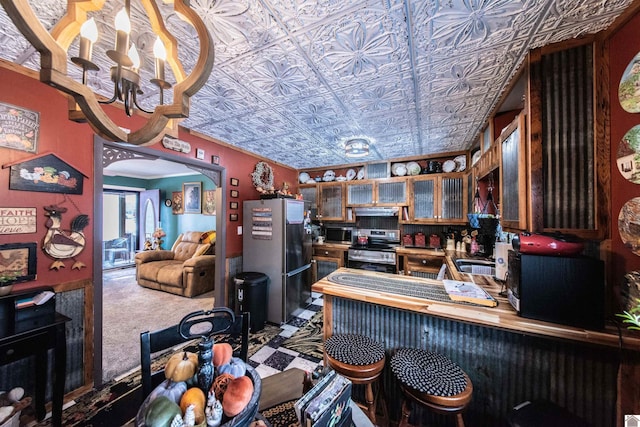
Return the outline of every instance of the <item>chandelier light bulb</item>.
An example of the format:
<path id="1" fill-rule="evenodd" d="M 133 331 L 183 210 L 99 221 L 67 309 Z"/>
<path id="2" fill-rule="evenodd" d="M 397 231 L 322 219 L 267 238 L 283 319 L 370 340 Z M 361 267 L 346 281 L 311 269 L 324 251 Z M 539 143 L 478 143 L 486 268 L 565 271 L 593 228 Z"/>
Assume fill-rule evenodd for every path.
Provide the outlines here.
<path id="1" fill-rule="evenodd" d="M 87 39 L 93 43 L 97 42 L 98 36 L 98 30 L 94 18 L 90 18 L 90 19 L 86 21 L 82 24 L 80 32 L 81 36 Z"/>
<path id="2" fill-rule="evenodd" d="M 115 18 L 115 29 L 118 31 L 125 31 L 128 35 L 131 31 L 131 25 L 129 17 L 125 8 L 122 8 L 117 14 Z"/>
<path id="3" fill-rule="evenodd" d="M 132 70 L 137 71 L 140 67 L 141 62 L 139 54 L 134 42 L 132 44 L 129 50 L 128 55 L 132 62 L 132 67 L 131 65 Z"/>
<path id="4" fill-rule="evenodd" d="M 163 42 L 161 41 L 160 37 L 157 37 L 153 48 L 154 56 L 159 59 L 164 60 L 162 61 L 166 60 L 167 54 L 167 52 Z"/>

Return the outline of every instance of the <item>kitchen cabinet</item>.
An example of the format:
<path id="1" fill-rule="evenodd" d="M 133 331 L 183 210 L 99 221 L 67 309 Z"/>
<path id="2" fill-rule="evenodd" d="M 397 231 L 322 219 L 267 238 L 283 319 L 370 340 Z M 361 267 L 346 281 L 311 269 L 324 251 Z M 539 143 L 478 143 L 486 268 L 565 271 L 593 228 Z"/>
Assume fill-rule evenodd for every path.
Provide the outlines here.
<path id="1" fill-rule="evenodd" d="M 500 204 L 501 224 L 504 229 L 525 230 L 527 226 L 527 210 L 526 159 L 526 145 L 525 116 L 522 112 L 501 134 L 497 141 L 501 151 L 500 182 Z"/>
<path id="2" fill-rule="evenodd" d="M 449 224 L 466 223 L 468 210 L 467 201 L 467 180 L 465 175 L 461 173 L 422 175 L 409 178 L 408 182 L 409 188 L 409 220 L 404 222 L 419 223 L 445 223 Z"/>
<path id="3" fill-rule="evenodd" d="M 405 275 L 427 278 L 436 279 L 444 262 L 444 253 L 429 253 L 417 254 L 413 253 L 411 254 L 404 255 L 403 260 L 403 268 Z"/>
<path id="4" fill-rule="evenodd" d="M 318 192 L 318 217 L 324 221 L 341 221 L 345 220 L 345 207 L 344 186 L 342 182 L 331 182 L 319 185 Z"/>
<path id="5" fill-rule="evenodd" d="M 299 192 L 302 196 L 303 200 L 310 202 L 311 218 L 313 220 L 317 219 L 318 209 L 317 184 L 301 184 L 299 187 Z"/>
<path id="6" fill-rule="evenodd" d="M 407 178 L 402 177 L 390 178 L 378 180 L 355 181 L 347 182 L 346 187 L 347 206 L 394 206 L 405 205 L 407 202 Z"/>
<path id="7" fill-rule="evenodd" d="M 345 253 L 345 249 L 329 248 L 319 246 L 313 248 L 312 276 L 312 280 L 314 283 L 328 275 L 339 268 L 344 267 Z"/>

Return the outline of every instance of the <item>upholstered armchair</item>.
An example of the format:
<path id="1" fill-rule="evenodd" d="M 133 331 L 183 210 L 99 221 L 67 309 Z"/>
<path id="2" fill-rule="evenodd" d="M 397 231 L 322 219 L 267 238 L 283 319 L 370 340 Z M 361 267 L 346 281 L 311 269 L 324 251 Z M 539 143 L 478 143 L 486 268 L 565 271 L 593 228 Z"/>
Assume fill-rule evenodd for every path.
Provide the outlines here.
<path id="1" fill-rule="evenodd" d="M 178 237 L 171 250 L 150 250 L 137 253 L 135 257 L 137 282 L 141 286 L 164 291 L 188 297 L 192 297 L 214 289 L 215 263 L 216 255 L 209 255 L 214 251 L 215 240 L 211 243 L 207 243 L 211 237 L 211 233 L 195 232 L 185 232 Z"/>

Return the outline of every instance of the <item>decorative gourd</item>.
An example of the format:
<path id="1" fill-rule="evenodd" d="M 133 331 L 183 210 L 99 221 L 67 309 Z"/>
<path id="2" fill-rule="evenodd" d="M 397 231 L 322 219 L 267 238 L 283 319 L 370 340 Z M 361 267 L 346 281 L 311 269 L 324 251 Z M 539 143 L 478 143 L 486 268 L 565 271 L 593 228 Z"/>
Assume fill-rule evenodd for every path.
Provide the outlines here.
<path id="1" fill-rule="evenodd" d="M 226 390 L 228 385 L 234 378 L 231 374 L 226 373 L 224 374 L 219 374 L 215 379 L 213 383 L 210 391 L 214 393 L 216 400 L 223 401 L 223 396 Z"/>
<path id="2" fill-rule="evenodd" d="M 176 415 L 182 416 L 182 411 L 178 405 L 165 396 L 160 396 L 150 402 L 145 413 L 145 425 L 148 427 L 165 427 L 169 425 Z"/>
<path id="3" fill-rule="evenodd" d="M 232 357 L 233 350 L 231 345 L 227 343 L 216 343 L 213 347 L 213 363 L 215 367 L 218 367 L 225 364 L 229 363 Z"/>
<path id="4" fill-rule="evenodd" d="M 246 376 L 242 376 L 231 381 L 227 387 L 222 403 L 224 414 L 229 417 L 233 417 L 239 414 L 247 405 L 251 399 L 254 389 L 253 383 L 250 377 Z"/>
<path id="5" fill-rule="evenodd" d="M 189 379 L 194 376 L 195 373 L 198 366 L 198 358 L 197 354 L 185 351 L 183 352 L 177 353 L 171 356 L 165 367 L 165 377 L 175 382 L 187 381 Z"/>
<path id="6" fill-rule="evenodd" d="M 189 405 L 193 405 L 193 409 L 195 416 L 195 420 L 196 424 L 201 424 L 205 419 L 205 415 L 206 397 L 203 391 L 197 387 L 192 387 L 185 392 L 180 400 L 180 408 L 183 414 L 186 413 L 187 408 Z"/>
<path id="7" fill-rule="evenodd" d="M 151 401 L 155 399 L 160 396 L 165 396 L 177 404 L 179 403 L 182 396 L 187 390 L 187 386 L 186 382 L 174 382 L 168 379 L 161 383 L 150 393 L 149 400 Z"/>
<path id="8" fill-rule="evenodd" d="M 235 378 L 237 378 L 245 375 L 246 371 L 246 366 L 245 362 L 241 359 L 236 357 L 232 357 L 229 363 L 222 365 L 218 367 L 218 373 L 220 374 L 227 373 L 231 374 Z"/>

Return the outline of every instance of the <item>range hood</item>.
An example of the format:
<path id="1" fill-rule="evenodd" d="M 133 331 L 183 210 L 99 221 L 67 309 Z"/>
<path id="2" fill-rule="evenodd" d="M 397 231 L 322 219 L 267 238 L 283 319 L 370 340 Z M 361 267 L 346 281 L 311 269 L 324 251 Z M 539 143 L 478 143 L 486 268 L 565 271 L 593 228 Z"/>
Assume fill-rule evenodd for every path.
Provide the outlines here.
<path id="1" fill-rule="evenodd" d="M 399 207 L 357 207 L 354 209 L 356 217 L 359 216 L 397 216 L 399 211 Z"/>

